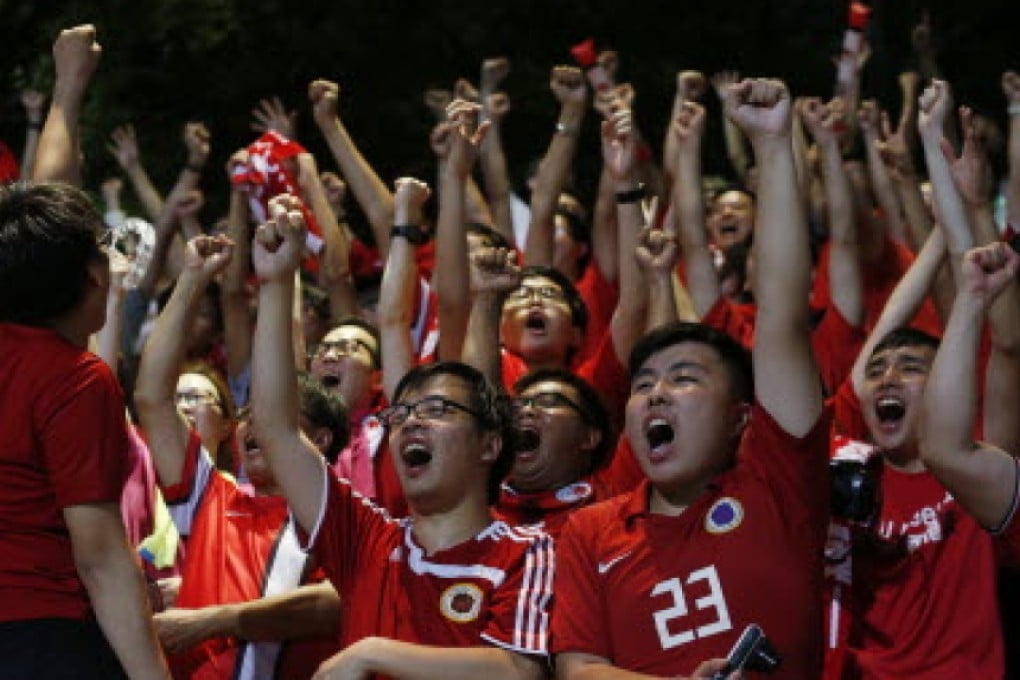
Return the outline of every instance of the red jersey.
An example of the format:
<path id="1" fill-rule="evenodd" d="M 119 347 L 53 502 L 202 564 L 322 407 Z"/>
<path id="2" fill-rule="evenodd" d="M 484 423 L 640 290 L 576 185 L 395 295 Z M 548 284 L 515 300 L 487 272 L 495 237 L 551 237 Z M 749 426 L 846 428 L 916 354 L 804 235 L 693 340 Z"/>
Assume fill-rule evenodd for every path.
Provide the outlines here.
<path id="1" fill-rule="evenodd" d="M 879 468 L 880 508 L 872 527 L 850 526 L 843 542 L 852 549 L 838 578 L 845 593 L 839 605 L 846 616 L 840 624 L 849 626 L 846 677 L 875 680 L 908 678 L 922 680 L 950 678 L 1004 677 L 1003 637 L 999 621 L 996 585 L 997 558 L 995 542 L 929 472 L 905 473 L 885 464 Z M 837 429 L 859 439 L 867 435 L 858 401 L 848 380 L 837 395 Z M 850 448 L 862 451 L 871 445 L 842 439 L 834 454 Z"/>
<path id="2" fill-rule="evenodd" d="M 169 512 L 181 536 L 188 538 L 189 558 L 185 564 L 176 607 L 197 608 L 213 605 L 244 602 L 292 591 L 309 580 L 310 560 L 301 549 L 283 497 L 250 495 L 216 471 L 212 458 L 202 446 L 196 432 L 189 436 L 181 482 L 162 488 Z M 184 653 L 168 656 L 174 678 L 217 679 L 308 678 L 318 665 L 338 649 L 335 639 L 323 638 L 299 640 L 285 645 L 278 642 L 248 642 L 232 638 L 214 638 Z"/>
<path id="3" fill-rule="evenodd" d="M 588 319 L 582 346 L 578 352 L 578 361 L 583 363 L 596 352 L 603 337 L 609 330 L 610 323 L 618 301 L 619 293 L 618 284 L 607 281 L 593 258 L 586 267 L 580 279 L 575 282 L 577 291 L 584 302 L 588 313 Z"/>
<path id="4" fill-rule="evenodd" d="M 848 322 L 830 300 L 826 306 L 818 310 L 811 332 L 810 341 L 826 395 L 834 394 L 842 383 L 850 374 L 854 363 L 866 340 L 863 327 L 855 327 Z M 756 314 L 756 307 L 750 304 L 737 305 L 721 297 L 705 316 L 702 323 L 724 331 L 749 350 L 753 349 Z"/>
<path id="5" fill-rule="evenodd" d="M 0 622 L 51 617 L 85 620 L 92 615 L 88 597 L 75 565 L 69 531 L 61 512 L 66 507 L 95 503 L 119 503 L 128 468 L 129 441 L 122 393 L 112 372 L 97 356 L 69 343 L 50 329 L 0 323 L 0 446 Z"/>
<path id="6" fill-rule="evenodd" d="M 865 318 L 864 329 L 867 333 L 873 328 L 894 288 L 916 258 L 908 248 L 886 234 L 884 241 L 884 249 L 882 255 L 873 262 L 862 262 L 863 272 Z M 827 242 L 821 250 L 816 268 L 812 294 L 812 306 L 823 307 L 830 305 L 830 283 L 828 274 L 831 245 Z M 931 300 L 927 299 L 912 321 L 908 324 L 936 337 L 940 337 L 942 333 L 942 323 Z"/>
<path id="7" fill-rule="evenodd" d="M 671 676 L 689 674 L 705 658 L 724 657 L 747 624 L 759 623 L 784 659 L 779 671 L 768 677 L 803 680 L 820 676 L 822 652 L 822 558 L 828 511 L 828 487 L 825 483 L 830 416 L 827 409 L 809 434 L 799 439 L 786 433 L 762 407 L 756 405 L 733 467 L 717 477 L 706 492 L 677 517 L 653 514 L 648 511 L 650 484 L 646 480 L 633 492 L 577 511 L 570 517 L 559 541 L 552 646 L 553 653 L 580 652 L 608 658 L 615 666 L 641 673 Z"/>
<path id="8" fill-rule="evenodd" d="M 327 489 L 316 525 L 307 542 L 342 598 L 341 632 L 343 648 L 367 636 L 379 636 L 420 644 L 457 647 L 491 644 L 519 653 L 543 656 L 547 653 L 547 633 L 554 567 L 553 540 L 540 530 L 515 528 L 495 520 L 473 539 L 429 555 L 414 539 L 412 517 L 397 521 L 351 489 L 349 484 L 326 471 L 324 480 Z"/>

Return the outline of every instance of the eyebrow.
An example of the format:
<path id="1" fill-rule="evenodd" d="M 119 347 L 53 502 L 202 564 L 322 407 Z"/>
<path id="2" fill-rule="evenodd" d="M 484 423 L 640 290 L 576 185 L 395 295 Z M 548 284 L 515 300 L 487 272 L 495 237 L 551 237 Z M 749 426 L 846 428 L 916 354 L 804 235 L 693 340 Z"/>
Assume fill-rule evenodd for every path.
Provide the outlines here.
<path id="1" fill-rule="evenodd" d="M 679 371 L 687 371 L 691 370 L 702 373 L 706 373 L 707 369 L 704 365 L 698 362 L 690 360 L 680 360 L 668 366 L 664 372 L 665 374 L 672 373 Z M 642 377 L 652 376 L 653 377 L 657 375 L 655 371 L 649 368 L 642 368 L 633 376 L 632 383 Z"/>

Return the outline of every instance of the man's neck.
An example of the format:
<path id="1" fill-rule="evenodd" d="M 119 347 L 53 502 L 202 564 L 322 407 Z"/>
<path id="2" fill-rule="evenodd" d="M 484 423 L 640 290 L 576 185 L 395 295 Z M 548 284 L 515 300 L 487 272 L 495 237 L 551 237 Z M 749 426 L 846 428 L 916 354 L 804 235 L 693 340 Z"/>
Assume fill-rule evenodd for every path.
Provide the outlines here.
<path id="1" fill-rule="evenodd" d="M 453 547 L 475 537 L 491 523 L 492 519 L 487 506 L 478 503 L 464 504 L 443 512 L 420 512 L 412 506 L 413 533 L 418 543 L 430 554 Z"/>
<path id="2" fill-rule="evenodd" d="M 909 474 L 918 474 L 926 472 L 927 469 L 919 455 L 916 444 L 914 446 L 901 448 L 894 451 L 882 451 L 883 458 L 888 465 L 897 471 Z"/>
<path id="3" fill-rule="evenodd" d="M 650 488 L 649 505 L 649 513 L 674 517 L 680 515 L 706 491 L 707 484 L 688 486 L 683 488 L 667 490 L 657 488 L 653 484 Z"/>

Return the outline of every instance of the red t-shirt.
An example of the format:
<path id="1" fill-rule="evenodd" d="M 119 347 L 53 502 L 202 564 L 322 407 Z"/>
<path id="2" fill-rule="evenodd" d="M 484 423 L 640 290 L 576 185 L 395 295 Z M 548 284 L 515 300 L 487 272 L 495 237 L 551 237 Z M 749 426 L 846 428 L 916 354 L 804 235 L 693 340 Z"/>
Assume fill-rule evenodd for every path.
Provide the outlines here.
<path id="1" fill-rule="evenodd" d="M 552 652 L 585 652 L 609 659 L 617 667 L 648 674 L 672 676 L 689 674 L 705 658 L 724 657 L 747 624 L 759 623 L 784 659 L 779 671 L 769 677 L 803 680 L 820 676 L 822 653 L 822 558 L 828 511 L 828 486 L 825 482 L 830 418 L 827 409 L 809 434 L 800 439 L 787 434 L 762 407 L 756 405 L 733 467 L 717 477 L 707 491 L 676 518 L 648 513 L 650 485 L 646 480 L 634 492 L 577 511 L 570 517 L 557 545 L 556 604 L 553 614 Z"/>
<path id="2" fill-rule="evenodd" d="M 866 340 L 863 328 L 852 326 L 831 302 L 819 311 L 820 317 L 812 329 L 810 339 L 812 348 L 826 395 L 834 394 L 850 373 L 856 359 Z M 748 350 L 753 349 L 756 315 L 756 307 L 752 305 L 737 305 L 721 297 L 705 316 L 703 323 L 725 332 L 735 339 Z"/>
<path id="3" fill-rule="evenodd" d="M 422 644 L 457 647 L 491 644 L 522 654 L 544 656 L 547 652 L 547 636 L 554 564 L 552 539 L 537 529 L 513 528 L 501 521 L 494 521 L 473 539 L 429 555 L 414 540 L 412 518 L 397 521 L 351 489 L 349 484 L 326 471 L 324 483 L 327 489 L 316 525 L 307 543 L 342 598 L 341 633 L 343 648 L 370 635 Z"/>
<path id="4" fill-rule="evenodd" d="M 0 622 L 51 617 L 85 620 L 91 616 L 89 598 L 76 570 L 69 531 L 61 512 L 65 507 L 96 503 L 119 503 L 128 468 L 129 441 L 122 393 L 112 372 L 98 357 L 69 343 L 49 329 L 0 323 L 0 452 Z"/>
<path id="5" fill-rule="evenodd" d="M 607 281 L 593 258 L 586 267 L 580 279 L 574 283 L 587 308 L 588 320 L 582 345 L 578 352 L 578 363 L 583 363 L 595 353 L 604 335 L 608 332 L 610 323 L 618 301 L 619 294 L 618 285 Z"/>
<path id="6" fill-rule="evenodd" d="M 907 247 L 887 235 L 884 244 L 884 250 L 881 256 L 871 263 L 863 263 L 863 272 L 865 318 L 864 329 L 867 333 L 873 328 L 894 288 L 916 258 Z M 821 307 L 828 306 L 830 302 L 829 261 L 831 246 L 827 243 L 822 247 L 816 269 L 812 294 L 812 306 Z M 942 325 L 937 312 L 931 300 L 927 299 L 909 325 L 919 329 L 937 338 L 942 335 Z"/>
<path id="7" fill-rule="evenodd" d="M 325 576 L 313 569 L 309 557 L 300 549 L 284 497 L 250 495 L 216 471 L 212 458 L 202 446 L 196 433 L 192 432 L 189 438 L 181 480 L 177 485 L 162 488 L 169 512 L 180 534 L 188 539 L 189 557 L 185 564 L 176 608 L 199 608 L 211 605 L 245 602 L 291 591 L 303 584 L 322 580 Z M 325 636 L 292 641 L 285 645 L 278 642 L 249 642 L 232 638 L 213 638 L 186 652 L 168 656 L 174 678 L 209 679 L 307 678 L 313 673 L 319 664 L 339 649 L 336 638 Z"/>

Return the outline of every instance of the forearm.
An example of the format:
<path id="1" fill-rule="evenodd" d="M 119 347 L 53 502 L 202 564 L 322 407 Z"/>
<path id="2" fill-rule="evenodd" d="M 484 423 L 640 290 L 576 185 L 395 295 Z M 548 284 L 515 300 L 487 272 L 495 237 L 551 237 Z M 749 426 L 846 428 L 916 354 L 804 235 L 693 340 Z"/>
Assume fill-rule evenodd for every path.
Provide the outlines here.
<path id="1" fill-rule="evenodd" d="M 162 197 L 152 182 L 143 165 L 140 161 L 124 168 L 126 175 L 150 220 L 157 220 L 163 208 L 164 202 Z"/>
<path id="2" fill-rule="evenodd" d="M 439 354 L 441 359 L 453 359 L 461 355 L 470 307 L 467 240 L 464 229 L 465 178 L 459 177 L 453 169 L 448 167 L 443 170 L 440 181 L 439 208 L 436 248 L 436 261 L 440 264 L 433 273 L 432 281 L 438 300 L 439 325 L 442 330 L 439 342 Z"/>
<path id="3" fill-rule="evenodd" d="M 644 277 L 638 265 L 635 253 L 638 245 L 643 219 L 639 203 L 624 203 L 617 206 L 620 258 L 620 279 L 619 294 L 616 307 L 610 323 L 610 328 L 616 353 L 622 364 L 626 365 L 631 349 L 640 336 L 647 323 L 648 293 Z M 630 191 L 636 183 L 636 178 L 617 180 L 615 187 L 616 191 Z"/>
<path id="4" fill-rule="evenodd" d="M 531 203 L 531 220 L 525 252 L 525 265 L 533 265 L 552 266 L 554 248 L 555 226 L 554 218 L 559 196 L 563 189 L 577 148 L 578 134 L 584 115 L 584 107 L 563 106 L 559 118 L 559 124 L 563 130 L 554 133 L 546 154 L 540 164 Z"/>
<path id="5" fill-rule="evenodd" d="M 482 144 L 479 159 L 485 188 L 495 227 L 510 243 L 514 243 L 510 203 L 510 182 L 506 159 L 501 137 L 501 124 L 494 119 Z"/>
<path id="6" fill-rule="evenodd" d="M 1005 193 L 1007 202 L 1007 221 L 1016 229 L 1020 229 L 1020 112 L 1010 114 L 1008 151 L 1009 165 L 1009 171 Z"/>
<path id="7" fill-rule="evenodd" d="M 729 118 L 724 115 L 723 120 L 725 146 L 728 159 L 738 178 L 742 181 L 746 179 L 750 161 L 745 144 L 743 133 Z"/>
<path id="8" fill-rule="evenodd" d="M 86 551 L 75 545 L 75 559 L 78 573 L 87 592 L 97 621 L 128 676 L 133 679 L 169 679 L 169 674 L 155 635 L 144 580 L 118 522 L 120 513 L 114 503 L 104 509 L 92 508 L 104 515 L 99 520 L 108 534 L 101 543 Z"/>
<path id="9" fill-rule="evenodd" d="M 924 445 L 930 451 L 925 454 L 925 460 L 933 464 L 973 445 L 972 433 L 977 411 L 977 373 L 978 351 L 984 318 L 984 309 L 981 300 L 960 291 L 954 303 L 952 312 L 925 387 L 924 402 L 926 412 L 934 416 L 924 420 Z"/>
<path id="10" fill-rule="evenodd" d="M 186 331 L 188 323 L 203 292 L 206 283 L 186 270 L 179 279 L 170 298 L 154 324 L 143 353 L 136 384 L 135 398 L 138 405 L 159 404 L 172 401 L 178 373 L 185 357 L 186 347 Z"/>
<path id="11" fill-rule="evenodd" d="M 677 164 L 677 174 L 673 189 L 673 200 L 677 208 L 680 239 L 687 288 L 699 319 L 704 317 L 718 301 L 721 295 L 721 287 L 709 245 L 704 219 L 703 196 L 701 186 L 700 147 L 684 149 Z"/>
<path id="12" fill-rule="evenodd" d="M 469 176 L 466 180 L 465 193 L 465 211 L 466 217 L 465 222 L 470 222 L 478 224 L 482 224 L 491 227 L 495 227 L 495 223 L 494 218 L 486 199 L 472 177 Z"/>
<path id="13" fill-rule="evenodd" d="M 916 254 L 926 241 L 933 227 L 929 212 L 924 202 L 916 175 L 912 173 L 907 174 L 901 173 L 895 183 L 897 194 L 902 205 L 906 219 L 911 248 Z"/>
<path id="14" fill-rule="evenodd" d="M 959 260 L 966 251 L 972 247 L 974 243 L 963 201 L 953 182 L 948 162 L 940 146 L 938 137 L 928 134 L 921 137 L 934 199 L 938 207 L 941 218 L 941 228 L 945 232 L 947 248 L 953 267 L 954 279 L 958 280 L 958 270 Z"/>
<path id="15" fill-rule="evenodd" d="M 227 221 L 227 235 L 234 245 L 234 252 L 223 272 L 221 280 L 221 302 L 224 318 L 224 343 L 226 348 L 228 377 L 240 376 L 250 363 L 253 326 L 246 283 L 251 257 L 251 237 L 249 233 L 247 196 L 236 189 L 231 191 Z"/>
<path id="16" fill-rule="evenodd" d="M 387 398 L 392 398 L 399 380 L 415 365 L 410 335 L 415 291 L 415 279 L 417 272 L 414 259 L 414 248 L 404 237 L 392 240 L 382 279 L 378 308 L 383 372 L 383 388 Z"/>
<path id="17" fill-rule="evenodd" d="M 864 320 L 863 281 L 857 235 L 857 224 L 851 186 L 836 141 L 822 145 L 824 179 L 829 218 L 831 247 L 829 265 L 830 286 L 832 301 L 842 317 L 853 326 L 861 326 Z"/>
<path id="18" fill-rule="evenodd" d="M 330 121 L 319 123 L 320 129 L 334 157 L 351 192 L 368 218 L 380 253 L 385 257 L 389 247 L 389 232 L 393 219 L 393 197 L 389 190 L 357 148 L 347 131 L 337 117 Z"/>
<path id="19" fill-rule="evenodd" d="M 500 295 L 478 293 L 473 300 L 462 355 L 462 361 L 480 371 L 495 385 L 503 385 L 503 380 L 499 336 L 499 328 L 504 297 Z"/>
<path id="20" fill-rule="evenodd" d="M 328 581 L 315 584 L 301 586 L 290 592 L 229 605 L 222 605 L 216 608 L 221 622 L 221 634 L 252 641 L 280 641 L 306 637 L 335 635 L 339 629 L 340 611 L 340 597 Z"/>
<path id="21" fill-rule="evenodd" d="M 882 160 L 877 147 L 877 138 L 874 132 L 866 132 L 864 136 L 866 148 L 868 170 L 872 188 L 878 204 L 884 215 L 888 228 L 888 232 L 898 240 L 905 243 L 910 241 L 907 237 L 907 229 L 902 216 L 902 209 L 890 175 Z"/>
<path id="22" fill-rule="evenodd" d="M 22 178 L 29 178 L 33 177 L 34 170 L 40 137 L 40 129 L 41 121 L 34 121 L 30 119 L 27 126 L 24 146 L 22 155 L 21 174 Z"/>
<path id="23" fill-rule="evenodd" d="M 123 320 L 126 292 L 120 285 L 112 284 L 107 298 L 105 322 L 103 326 L 96 334 L 97 348 L 97 355 L 116 373 L 118 368 L 120 339 L 122 334 Z"/>
<path id="24" fill-rule="evenodd" d="M 658 328 L 669 324 L 678 320 L 678 305 L 674 295 L 673 278 L 673 273 L 670 271 L 661 273 L 657 272 L 650 276 L 649 285 L 649 298 L 647 320 L 645 329 L 646 333 Z"/>
<path id="25" fill-rule="evenodd" d="M 317 174 L 305 180 L 303 175 L 303 190 L 312 212 L 320 228 L 324 243 L 323 248 L 319 255 L 320 265 L 319 279 L 329 298 L 331 317 L 334 322 L 346 317 L 356 315 L 358 311 L 357 297 L 350 269 L 350 245 L 345 231 L 338 222 L 336 214 L 330 206 Z"/>
<path id="26" fill-rule="evenodd" d="M 597 196 L 592 219 L 592 247 L 594 255 L 594 261 L 606 281 L 611 282 L 617 281 L 619 272 L 619 261 L 615 194 L 611 174 L 604 166 L 600 178 Z"/>
<path id="27" fill-rule="evenodd" d="M 37 181 L 60 181 L 81 187 L 79 140 L 79 117 L 81 102 L 77 96 L 60 94 L 58 82 L 45 124 L 41 132 L 35 163 L 31 179 Z"/>
<path id="28" fill-rule="evenodd" d="M 364 667 L 366 671 L 404 680 L 433 680 L 438 677 L 447 680 L 476 680 L 481 677 L 490 680 L 539 680 L 544 677 L 544 659 L 539 657 L 530 658 L 496 647 L 432 647 L 382 638 L 374 638 L 366 657 Z"/>

